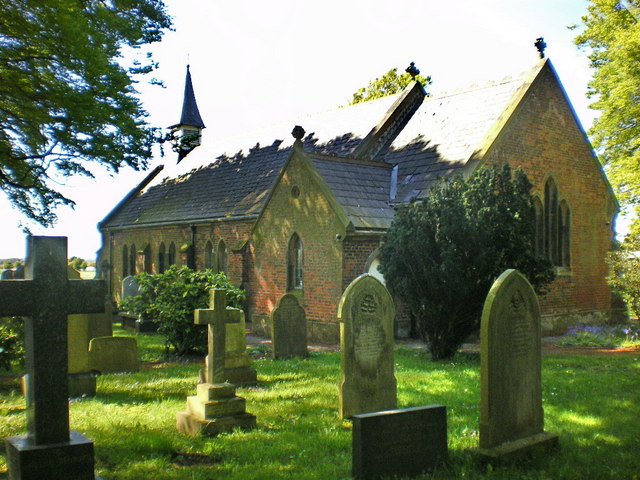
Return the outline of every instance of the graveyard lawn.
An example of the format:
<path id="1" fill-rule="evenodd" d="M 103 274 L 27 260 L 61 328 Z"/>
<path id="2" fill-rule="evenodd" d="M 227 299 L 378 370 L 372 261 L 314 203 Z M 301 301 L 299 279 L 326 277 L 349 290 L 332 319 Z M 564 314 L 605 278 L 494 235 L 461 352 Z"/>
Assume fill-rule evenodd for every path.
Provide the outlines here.
<path id="1" fill-rule="evenodd" d="M 143 361 L 141 372 L 103 375 L 98 378 L 96 398 L 72 399 L 70 407 L 70 426 L 95 442 L 96 473 L 106 480 L 223 479 L 349 479 L 351 472 L 351 422 L 341 420 L 338 415 L 339 353 L 311 351 L 308 358 L 275 361 L 257 354 L 254 364 L 258 372 L 259 386 L 238 389 L 238 394 L 246 398 L 248 411 L 258 416 L 258 428 L 249 432 L 236 432 L 212 438 L 183 436 L 175 430 L 175 413 L 184 408 L 184 397 L 192 394 L 202 359 L 163 358 L 161 338 L 157 336 L 137 336 L 140 357 Z M 543 404 L 545 409 L 545 430 L 560 435 L 560 450 L 515 466 L 489 466 L 476 464 L 470 451 L 478 446 L 480 361 L 476 353 L 459 353 L 452 361 L 432 363 L 423 349 L 396 347 L 395 358 L 399 408 L 437 404 L 447 405 L 450 467 L 417 478 L 430 479 L 476 478 L 481 479 L 636 479 L 640 470 L 637 407 L 640 403 L 640 353 L 615 356 L 545 354 L 542 361 Z M 22 434 L 25 430 L 24 400 L 17 391 L 3 389 L 0 393 L 0 437 Z M 0 454 L 0 478 L 6 478 L 6 460 L 3 450 Z"/>

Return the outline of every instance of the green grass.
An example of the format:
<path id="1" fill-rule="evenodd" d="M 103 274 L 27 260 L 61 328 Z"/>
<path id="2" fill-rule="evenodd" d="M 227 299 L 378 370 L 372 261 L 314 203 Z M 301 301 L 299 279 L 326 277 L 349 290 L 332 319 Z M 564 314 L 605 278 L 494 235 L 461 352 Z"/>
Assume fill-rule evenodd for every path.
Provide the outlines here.
<path id="1" fill-rule="evenodd" d="M 258 428 L 250 432 L 236 432 L 212 438 L 192 438 L 179 434 L 175 428 L 175 413 L 184 409 L 186 396 L 194 394 L 199 364 L 163 360 L 163 347 L 156 336 L 138 336 L 141 357 L 155 361 L 136 374 L 101 375 L 98 379 L 97 397 L 72 401 L 70 406 L 71 426 L 95 442 L 96 474 L 108 480 L 175 479 L 193 480 L 218 479 L 350 479 L 351 457 L 351 423 L 339 418 L 337 412 L 337 386 L 340 374 L 340 361 L 338 353 L 314 353 L 306 360 L 275 361 L 265 358 L 254 361 L 260 383 L 258 387 L 238 389 L 238 394 L 247 399 L 247 410 L 257 416 Z M 546 430 L 560 435 L 561 450 L 517 466 L 486 467 L 475 464 L 469 451 L 478 445 L 479 391 L 479 356 L 472 354 L 458 354 L 452 361 L 432 363 L 424 351 L 398 347 L 396 351 L 396 371 L 399 407 L 438 404 L 447 405 L 450 466 L 422 479 L 640 479 L 640 440 L 637 415 L 640 402 L 640 356 L 609 357 L 550 355 L 543 358 L 543 383 Z M 0 437 L 23 434 L 25 430 L 24 400 L 17 393 L 2 391 L 0 395 Z M 6 470 L 3 452 L 0 456 L 0 472 Z"/>

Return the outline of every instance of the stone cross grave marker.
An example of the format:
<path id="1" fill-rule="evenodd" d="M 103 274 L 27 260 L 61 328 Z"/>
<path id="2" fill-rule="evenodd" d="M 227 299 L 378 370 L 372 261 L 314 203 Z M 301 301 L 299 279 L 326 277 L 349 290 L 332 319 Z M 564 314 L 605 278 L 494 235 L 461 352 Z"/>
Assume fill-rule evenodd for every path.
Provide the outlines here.
<path id="1" fill-rule="evenodd" d="M 489 458 L 509 457 L 527 453 L 535 446 L 551 447 L 557 445 L 557 436 L 544 432 L 541 384 L 541 339 L 539 306 L 535 292 L 525 277 L 516 270 L 506 270 L 494 283 L 485 301 L 481 322 L 481 375 L 480 454 Z"/>
<path id="2" fill-rule="evenodd" d="M 275 308 L 271 314 L 271 332 L 273 351 L 273 357 L 276 359 L 289 359 L 295 357 L 304 357 L 308 356 L 307 343 L 306 318 L 304 309 L 300 304 L 297 297 L 290 293 L 286 293 L 279 300 Z"/>
<path id="3" fill-rule="evenodd" d="M 341 339 L 341 363 L 342 377 L 339 389 L 339 412 L 342 418 L 348 418 L 356 414 L 395 409 L 397 404 L 396 395 L 396 380 L 394 375 L 393 330 L 393 323 L 395 312 L 392 298 L 384 285 L 374 277 L 368 274 L 363 274 L 354 280 L 346 289 L 340 301 L 338 311 Z"/>
<path id="4" fill-rule="evenodd" d="M 208 360 L 205 371 L 205 383 L 197 384 L 197 395 L 187 397 L 187 410 L 177 414 L 177 430 L 183 433 L 192 434 L 215 435 L 224 431 L 230 431 L 235 428 L 250 429 L 255 427 L 257 418 L 245 411 L 245 399 L 235 395 L 235 386 L 227 382 L 225 369 L 227 324 L 243 323 L 244 314 L 242 310 L 226 306 L 226 291 L 222 289 L 212 289 L 210 296 L 210 309 L 199 309 L 194 312 L 194 324 L 208 325 Z"/>
<path id="5" fill-rule="evenodd" d="M 104 311 L 105 286 L 103 281 L 67 280 L 67 237 L 41 237 L 29 236 L 27 242 L 27 263 L 25 280 L 0 281 L 0 316 L 25 316 L 26 378 L 28 396 L 26 400 L 27 426 L 27 435 L 4 439 L 7 449 L 7 461 L 10 478 L 31 479 L 94 478 L 93 443 L 81 435 L 69 430 L 69 416 L 67 370 L 68 365 L 67 336 L 67 315 L 78 313 L 95 313 Z"/>

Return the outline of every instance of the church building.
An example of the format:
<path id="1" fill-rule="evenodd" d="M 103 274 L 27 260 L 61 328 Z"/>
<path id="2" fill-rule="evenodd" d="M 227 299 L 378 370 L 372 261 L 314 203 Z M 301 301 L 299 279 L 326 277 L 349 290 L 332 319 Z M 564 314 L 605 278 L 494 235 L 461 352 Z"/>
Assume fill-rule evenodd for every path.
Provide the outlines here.
<path id="1" fill-rule="evenodd" d="M 430 97 L 415 80 L 399 94 L 310 116 L 289 125 L 279 125 L 224 141 L 200 142 L 204 124 L 197 107 L 188 69 L 182 117 L 173 130 L 180 147 L 179 158 L 155 169 L 115 207 L 99 225 L 103 243 L 99 258 L 112 296 L 118 302 L 123 278 L 139 272 L 159 273 L 174 264 L 226 272 L 233 283 L 247 289 L 246 319 L 253 332 L 268 335 L 268 319 L 279 298 L 288 291 L 298 296 L 306 311 L 308 336 L 311 342 L 335 343 L 340 339 L 336 313 L 340 296 L 352 280 L 366 271 L 379 276 L 377 255 L 380 241 L 390 226 L 396 206 L 425 196 L 434 181 L 460 171 L 466 176 L 482 166 L 507 163 L 514 168 L 521 166 L 532 183 L 537 216 L 536 247 L 554 263 L 558 275 L 547 295 L 539 297 L 545 330 L 556 330 L 580 322 L 606 321 L 614 314 L 605 258 L 612 241 L 612 226 L 619 206 L 550 60 L 544 58 L 523 75 Z M 411 315 L 399 305 L 394 333 L 400 338 L 410 335 Z"/>

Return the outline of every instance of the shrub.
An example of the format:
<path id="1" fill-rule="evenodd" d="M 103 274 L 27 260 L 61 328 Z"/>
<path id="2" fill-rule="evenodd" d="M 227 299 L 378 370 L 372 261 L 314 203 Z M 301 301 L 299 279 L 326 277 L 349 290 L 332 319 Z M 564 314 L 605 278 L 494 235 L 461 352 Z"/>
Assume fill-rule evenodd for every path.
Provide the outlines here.
<path id="1" fill-rule="evenodd" d="M 24 363 L 24 321 L 22 317 L 0 317 L 0 369 L 10 370 L 12 366 L 16 364 L 22 366 Z"/>
<path id="2" fill-rule="evenodd" d="M 538 293 L 544 293 L 544 287 L 554 279 L 554 271 L 549 261 L 534 252 L 535 212 L 530 192 L 531 185 L 524 173 L 518 168 L 513 178 L 508 164 L 501 167 L 480 168 L 466 182 L 461 175 L 457 175 L 432 187 L 425 198 L 399 209 L 382 243 L 380 251 L 381 270 L 393 294 L 408 305 L 416 319 L 419 336 L 427 342 L 432 357 L 436 360 L 452 356 L 467 337 L 478 328 L 483 305 L 492 283 L 506 269 L 515 268 L 525 275 Z"/>
<path id="3" fill-rule="evenodd" d="M 135 276 L 139 289 L 140 295 L 124 299 L 119 306 L 121 311 L 127 311 L 155 321 L 158 325 L 158 333 L 164 336 L 167 346 L 172 347 L 177 355 L 207 352 L 207 328 L 194 324 L 194 309 L 208 308 L 210 288 L 223 288 L 227 290 L 228 306 L 241 308 L 246 298 L 244 291 L 232 285 L 224 273 L 215 273 L 211 270 L 195 271 L 187 267 L 172 266 L 163 273 L 154 275 L 142 273 Z"/>

